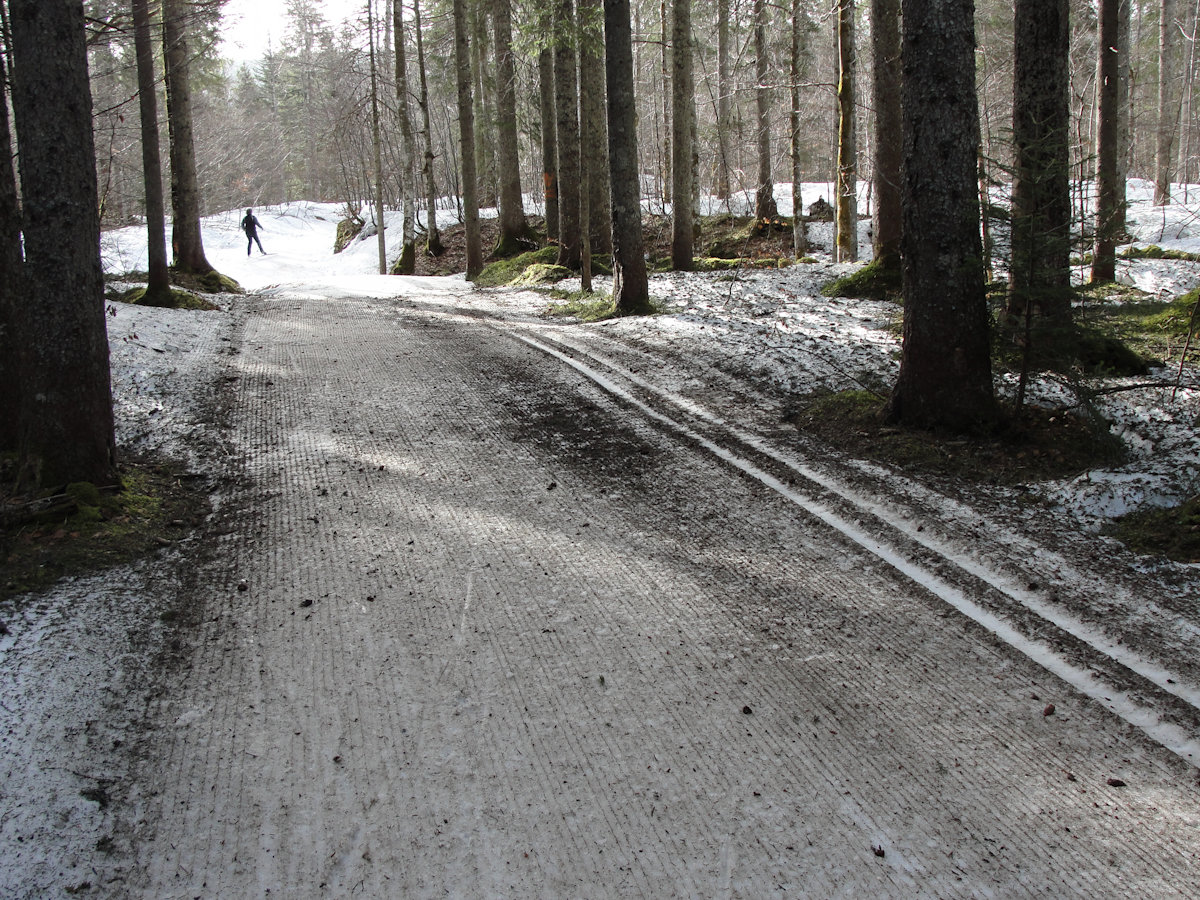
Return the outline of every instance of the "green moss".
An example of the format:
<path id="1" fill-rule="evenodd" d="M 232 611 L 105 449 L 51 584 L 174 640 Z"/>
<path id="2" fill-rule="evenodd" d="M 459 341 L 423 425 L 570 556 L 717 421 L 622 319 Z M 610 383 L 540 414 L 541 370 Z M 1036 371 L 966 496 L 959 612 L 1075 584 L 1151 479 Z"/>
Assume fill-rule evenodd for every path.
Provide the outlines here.
<path id="1" fill-rule="evenodd" d="M 512 258 L 499 260 L 486 265 L 474 282 L 477 287 L 502 287 L 511 285 L 523 276 L 533 266 L 548 266 L 556 263 L 558 256 L 558 246 L 551 245 L 535 251 L 528 252 Z"/>
<path id="2" fill-rule="evenodd" d="M 884 425 L 883 414 L 888 398 L 872 391 L 857 390 L 815 395 L 804 399 L 787 417 L 797 429 L 852 456 L 869 459 L 909 472 L 953 477 L 979 483 L 1020 484 L 1073 475 L 1093 467 L 1118 462 L 1124 449 L 1108 435 L 1084 418 L 1059 411 L 1040 409 L 1006 410 L 1000 429 L 991 435 L 971 438 Z"/>
<path id="3" fill-rule="evenodd" d="M 120 490 L 106 491 L 86 482 L 69 485 L 60 498 L 49 498 L 47 511 L 16 520 L 10 516 L 0 531 L 0 570 L 6 574 L 0 581 L 0 599 L 42 588 L 64 575 L 94 572 L 142 556 L 185 535 L 186 529 L 198 526 L 208 513 L 208 497 L 197 482 L 174 465 L 131 461 L 122 466 Z"/>
<path id="4" fill-rule="evenodd" d="M 821 290 L 822 295 L 828 297 L 863 298 L 879 300 L 899 300 L 901 293 L 901 274 L 899 269 L 886 267 L 877 262 L 872 262 L 824 286 Z"/>
<path id="5" fill-rule="evenodd" d="M 343 251 L 362 231 L 365 226 L 365 221 L 355 214 L 339 221 L 336 228 L 334 253 L 337 254 Z"/>
<path id="6" fill-rule="evenodd" d="M 399 256 L 389 271 L 391 275 L 411 275 L 415 274 L 415 244 L 411 241 L 405 243 Z"/>
<path id="7" fill-rule="evenodd" d="M 571 277 L 575 274 L 569 268 L 550 263 L 538 263 L 528 267 L 508 284 L 513 287 L 531 287 L 555 283 Z"/>
<path id="8" fill-rule="evenodd" d="M 110 299 L 135 305 L 147 305 L 165 308 L 210 311 L 217 310 L 220 308 L 203 297 L 188 291 L 172 288 L 167 297 L 160 302 L 154 303 L 147 303 L 145 299 L 147 288 L 134 288 L 109 297 Z"/>
<path id="9" fill-rule="evenodd" d="M 1164 335 L 1176 338 L 1185 338 L 1196 329 L 1200 327 L 1200 315 L 1195 308 L 1200 301 L 1200 287 L 1176 299 L 1159 312 L 1148 316 L 1145 320 L 1146 326 L 1155 330 Z"/>
<path id="10" fill-rule="evenodd" d="M 615 317 L 615 305 L 611 297 L 597 294 L 586 294 L 579 292 L 559 292 L 554 292 L 559 301 L 548 306 L 544 314 L 549 317 L 573 318 L 585 322 L 595 322 Z"/>
<path id="11" fill-rule="evenodd" d="M 1144 247 L 1135 247 L 1131 246 L 1122 251 L 1119 256 L 1125 259 L 1164 259 L 1188 261 L 1200 261 L 1200 255 L 1183 251 L 1163 248 L 1156 245 L 1149 245 Z"/>
<path id="12" fill-rule="evenodd" d="M 1105 533 L 1116 538 L 1138 553 L 1161 556 L 1183 563 L 1200 563 L 1200 496 L 1195 496 L 1176 507 L 1165 509 L 1149 509 L 1129 514 L 1117 520 L 1105 529 Z"/>

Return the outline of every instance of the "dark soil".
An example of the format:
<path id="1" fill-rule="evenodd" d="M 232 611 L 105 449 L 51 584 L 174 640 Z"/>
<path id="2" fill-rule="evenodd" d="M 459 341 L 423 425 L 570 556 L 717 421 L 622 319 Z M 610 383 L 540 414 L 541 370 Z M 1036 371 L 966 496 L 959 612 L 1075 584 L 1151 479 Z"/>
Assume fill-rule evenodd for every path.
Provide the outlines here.
<path id="1" fill-rule="evenodd" d="M 136 559 L 170 546 L 186 536 L 203 522 L 209 511 L 208 490 L 202 481 L 171 461 L 127 458 L 120 467 L 124 490 L 90 496 L 79 490 L 35 503 L 28 498 L 12 496 L 7 477 L 0 484 L 0 567 L 4 574 L 0 584 L 0 600 L 45 587 L 64 575 L 88 574 Z"/>
<path id="2" fill-rule="evenodd" d="M 1069 477 L 1121 459 L 1122 447 L 1097 423 L 1066 411 L 1035 408 L 1008 410 L 1003 426 L 996 434 L 986 437 L 966 437 L 884 425 L 882 413 L 886 399 L 863 391 L 809 396 L 798 404 L 788 418 L 800 432 L 812 436 L 850 456 L 869 459 L 913 474 L 951 477 L 973 483 L 1015 485 Z"/>

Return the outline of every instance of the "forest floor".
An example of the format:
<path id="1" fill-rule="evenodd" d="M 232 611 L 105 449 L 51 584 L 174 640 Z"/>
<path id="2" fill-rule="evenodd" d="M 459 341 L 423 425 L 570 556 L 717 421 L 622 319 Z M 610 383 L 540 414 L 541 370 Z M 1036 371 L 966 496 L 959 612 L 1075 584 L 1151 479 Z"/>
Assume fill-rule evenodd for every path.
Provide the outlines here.
<path id="1" fill-rule="evenodd" d="M 1193 491 L 1200 396 L 1193 369 L 1176 397 L 1158 385 L 1093 396 L 1128 446 L 1122 460 L 1098 463 L 1046 445 L 1031 473 L 1005 451 L 941 441 L 942 465 L 904 469 L 832 435 L 894 439 L 854 423 L 855 410 L 818 405 L 839 390 L 878 391 L 896 371 L 895 307 L 819 297 L 818 287 L 845 268 L 824 262 L 777 271 L 654 276 L 662 316 L 589 325 L 545 316 L 545 293 L 473 289 L 460 279 L 383 278 L 310 261 L 332 224 L 310 212 L 278 211 L 268 257 L 241 258 L 239 237 L 218 218 L 206 234 L 222 269 L 256 291 L 211 313 L 112 306 L 109 323 L 122 448 L 172 458 L 210 497 L 150 555 L 3 601 L 1 885 L 6 896 L 435 896 L 1188 896 L 1200 891 L 1200 575 L 1195 567 L 1134 553 L 1099 531 L 1118 511 Z M 1051 378 L 1038 385 L 1040 402 L 1068 396 L 1069 384 Z"/>

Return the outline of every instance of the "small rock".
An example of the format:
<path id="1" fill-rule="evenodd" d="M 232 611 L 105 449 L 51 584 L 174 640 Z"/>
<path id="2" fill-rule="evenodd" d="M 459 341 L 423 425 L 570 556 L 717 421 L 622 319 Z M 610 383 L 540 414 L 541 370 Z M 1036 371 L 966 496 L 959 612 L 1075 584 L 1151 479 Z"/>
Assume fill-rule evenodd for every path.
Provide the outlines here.
<path id="1" fill-rule="evenodd" d="M 238 583 L 237 588 L 238 592 L 245 592 L 249 590 L 248 582 L 243 580 Z"/>
<path id="2" fill-rule="evenodd" d="M 1119 778 L 1111 777 L 1106 780 L 1107 785 L 1116 788 L 1126 787 L 1126 782 Z"/>
<path id="3" fill-rule="evenodd" d="M 312 599 L 305 599 L 299 603 L 301 608 L 305 608 L 310 607 L 314 604 Z"/>
<path id="4" fill-rule="evenodd" d="M 1042 714 L 1045 717 L 1047 717 L 1055 714 L 1055 705 L 1052 703 L 1048 703 L 1045 707 Z"/>
<path id="5" fill-rule="evenodd" d="M 885 849 L 881 846 L 872 845 L 872 850 L 875 856 L 882 858 L 885 857 L 886 853 Z"/>
<path id="6" fill-rule="evenodd" d="M 752 715 L 753 711 L 750 706 L 747 705 L 742 707 L 742 713 L 746 715 Z"/>

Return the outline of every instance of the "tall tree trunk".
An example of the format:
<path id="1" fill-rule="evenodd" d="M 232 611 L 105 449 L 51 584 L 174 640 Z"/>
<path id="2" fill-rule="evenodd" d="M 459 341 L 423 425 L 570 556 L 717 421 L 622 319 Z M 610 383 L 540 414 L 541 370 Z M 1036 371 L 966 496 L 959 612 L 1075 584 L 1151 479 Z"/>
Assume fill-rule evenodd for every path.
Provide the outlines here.
<path id="1" fill-rule="evenodd" d="M 164 63 L 170 147 L 172 214 L 172 245 L 175 267 L 184 272 L 203 275 L 214 270 L 205 255 L 200 223 L 200 194 L 196 168 L 189 69 L 190 55 L 186 31 L 186 5 L 184 0 L 163 0 Z"/>
<path id="2" fill-rule="evenodd" d="M 437 222 L 436 200 L 437 196 L 434 168 L 434 159 L 431 116 L 429 105 L 429 95 L 427 81 L 427 68 L 425 59 L 419 0 L 413 0 L 414 22 L 418 60 L 420 95 L 419 104 L 421 108 L 424 137 L 424 160 L 423 171 L 425 178 L 427 209 L 426 215 L 427 253 L 435 258 L 445 252 Z"/>
<path id="3" fill-rule="evenodd" d="M 375 0 L 367 0 L 367 19 L 369 39 L 370 92 L 373 154 L 374 201 L 379 274 L 387 274 L 386 229 L 384 217 L 383 176 L 382 159 L 382 141 L 380 123 L 376 53 L 376 37 L 373 10 Z"/>
<path id="4" fill-rule="evenodd" d="M 546 230 L 548 240 L 560 240 L 560 221 L 558 183 L 558 157 L 557 116 L 555 108 L 554 73 L 554 56 L 552 48 L 545 48 L 540 51 L 538 59 L 539 74 L 542 164 Z"/>
<path id="5" fill-rule="evenodd" d="M 801 95 L 800 82 L 804 75 L 806 51 L 806 28 L 807 18 L 801 0 L 792 0 L 791 15 L 791 36 L 790 107 L 792 183 L 793 207 L 793 252 L 798 259 L 808 251 L 807 227 L 803 212 L 802 191 L 803 180 L 800 113 Z"/>
<path id="6" fill-rule="evenodd" d="M 661 74 L 662 83 L 661 98 L 663 125 L 661 159 L 662 175 L 660 185 L 662 198 L 664 205 L 670 202 L 670 192 L 672 183 L 671 118 L 671 94 L 668 88 L 671 77 L 671 53 L 669 15 L 668 10 L 670 0 L 660 0 L 659 7 L 661 28 L 660 32 Z"/>
<path id="7" fill-rule="evenodd" d="M 475 125 L 475 148 L 479 205 L 483 207 L 495 207 L 498 203 L 498 190 L 496 185 L 495 132 L 488 132 L 494 121 L 489 87 L 491 83 L 487 57 L 487 8 L 483 0 L 471 0 L 469 11 L 469 44 L 471 59 Z"/>
<path id="8" fill-rule="evenodd" d="M 872 45 L 874 125 L 874 159 L 873 184 L 874 190 L 873 257 L 875 262 L 886 269 L 899 271 L 902 218 L 900 183 L 902 164 L 901 145 L 894 137 L 902 132 L 902 120 L 900 96 L 900 0 L 872 0 Z"/>
<path id="9" fill-rule="evenodd" d="M 730 0 L 718 0 L 717 7 L 718 72 L 716 116 L 717 140 L 716 181 L 716 195 L 718 199 L 729 200 L 731 193 L 729 151 L 729 133 L 731 117 L 730 38 L 729 28 L 730 8 Z"/>
<path id="10" fill-rule="evenodd" d="M 836 205 L 836 262 L 856 261 L 858 255 L 856 91 L 855 0 L 838 0 L 838 82 L 837 93 L 838 115 L 838 155 Z"/>
<path id="11" fill-rule="evenodd" d="M 1119 0 L 1100 0 L 1098 32 L 1099 42 L 1097 87 L 1097 198 L 1091 283 L 1105 283 L 1115 280 L 1115 253 L 1117 237 L 1115 222 L 1117 195 L 1118 89 L 1119 75 L 1118 38 L 1119 17 L 1117 8 Z"/>
<path id="12" fill-rule="evenodd" d="M 581 263 L 580 228 L 580 171 L 576 49 L 577 33 L 572 0 L 556 0 L 554 67 L 555 101 L 557 116 L 560 239 L 558 264 L 578 271 Z"/>
<path id="13" fill-rule="evenodd" d="M 499 216 L 499 237 L 492 255 L 505 258 L 535 246 L 535 239 L 524 212 L 521 187 L 516 101 L 516 74 L 513 56 L 510 0 L 493 0 L 493 28 L 497 78 L 498 126 Z"/>
<path id="14" fill-rule="evenodd" d="M 466 238 L 466 277 L 468 281 L 475 279 L 483 268 L 477 193 L 477 180 L 474 137 L 474 117 L 470 49 L 468 43 L 468 26 L 466 0 L 453 0 L 458 111 L 459 116 L 461 155 L 462 187 Z"/>
<path id="15" fill-rule="evenodd" d="M 1014 0 L 1014 62 L 1012 224 L 1010 283 L 1007 310 L 1010 330 L 1026 327 L 1035 313 L 1040 318 L 1038 344 L 1044 344 L 1050 332 L 1063 332 L 1071 323 L 1071 299 L 1069 263 L 1071 234 L 1069 119 L 1069 0 Z"/>
<path id="16" fill-rule="evenodd" d="M 397 0 L 393 6 L 393 33 L 395 78 L 397 106 L 397 117 L 402 137 L 404 159 L 401 168 L 401 186 L 403 210 L 402 227 L 402 249 L 400 258 L 393 270 L 394 274 L 409 275 L 415 274 L 415 227 L 414 220 L 417 190 L 415 181 L 416 161 L 416 148 L 409 111 L 405 31 L 403 19 L 403 3 Z"/>
<path id="17" fill-rule="evenodd" d="M 40 490 L 86 481 L 102 487 L 118 485 L 114 425 L 99 243 L 98 192 L 82 0 L 10 0 L 14 122 L 19 144 L 23 209 L 25 321 L 31 325 L 21 357 L 21 407 L 18 444 L 18 484 L 25 489 Z"/>
<path id="18" fill-rule="evenodd" d="M 1175 71 L 1174 62 L 1176 41 L 1175 36 L 1175 0 L 1160 0 L 1159 42 L 1158 115 L 1156 136 L 1155 196 L 1154 201 L 1156 205 L 1165 205 L 1170 201 L 1173 146 L 1178 120 L 1178 106 L 1174 98 L 1176 92 L 1174 88 Z"/>
<path id="19" fill-rule="evenodd" d="M 693 56 L 691 42 L 691 0 L 673 0 L 672 39 L 672 192 L 672 267 L 678 271 L 690 271 L 693 267 L 693 251 L 694 231 L 692 203 L 692 121 L 694 108 Z"/>
<path id="20" fill-rule="evenodd" d="M 1123 236 L 1127 233 L 1127 183 L 1132 152 L 1130 99 L 1131 95 L 1131 66 L 1130 61 L 1131 39 L 1131 15 L 1133 0 L 1119 0 L 1118 45 L 1119 72 L 1118 85 L 1118 121 L 1117 185 L 1119 196 L 1114 226 L 1119 234 Z"/>
<path id="21" fill-rule="evenodd" d="M 21 246 L 20 213 L 12 149 L 12 137 L 8 114 L 7 75 L 4 54 L 0 52 L 0 387 L 0 452 L 9 452 L 17 449 L 20 400 L 23 393 L 19 378 L 22 367 L 19 360 L 22 347 L 28 342 L 24 336 L 27 325 L 23 317 L 23 292 L 20 285 L 23 262 Z"/>
<path id="22" fill-rule="evenodd" d="M 767 14 L 765 0 L 754 0 L 753 10 L 757 84 L 755 89 L 757 117 L 758 174 L 755 207 L 755 216 L 759 221 L 778 218 L 778 210 L 774 195 L 774 186 L 771 168 L 771 143 L 769 74 L 766 39 L 766 20 Z"/>
<path id="23" fill-rule="evenodd" d="M 588 234 L 591 252 L 597 254 L 612 254 L 611 219 L 603 47 L 602 0 L 579 0 L 581 24 L 580 68 L 581 90 L 581 141 L 583 152 L 583 166 L 588 175 Z"/>
<path id="24" fill-rule="evenodd" d="M 148 0 L 133 0 L 132 4 L 138 84 L 146 219 L 148 243 L 148 284 L 142 303 L 149 305 L 168 305 L 170 301 L 170 286 L 166 245 L 165 208 L 161 165 L 153 46 Z"/>
<path id="25" fill-rule="evenodd" d="M 997 417 L 990 368 L 989 317 L 985 293 L 976 174 L 979 139 L 979 124 L 975 82 L 974 3 L 970 0 L 902 0 L 902 90 L 904 171 L 902 185 L 904 208 L 902 265 L 904 305 L 904 334 L 900 372 L 887 411 L 888 420 L 914 426 L 969 432 L 990 426 Z"/>
<path id="26" fill-rule="evenodd" d="M 629 0 L 606 0 L 604 4 L 606 54 L 605 61 L 608 101 L 608 130 L 611 173 L 611 194 L 613 250 L 613 297 L 617 315 L 643 315 L 651 313 L 642 228 L 636 110 L 633 73 L 632 35 Z"/>

